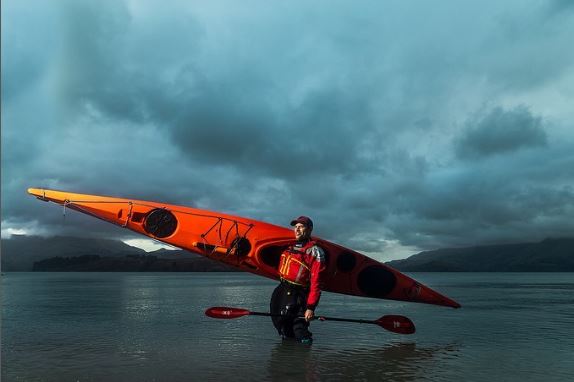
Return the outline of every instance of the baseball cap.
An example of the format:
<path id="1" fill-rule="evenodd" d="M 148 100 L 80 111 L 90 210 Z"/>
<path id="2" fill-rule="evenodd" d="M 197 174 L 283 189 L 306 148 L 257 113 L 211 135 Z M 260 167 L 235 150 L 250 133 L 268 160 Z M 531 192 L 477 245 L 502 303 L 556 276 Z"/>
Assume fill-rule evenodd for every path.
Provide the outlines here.
<path id="1" fill-rule="evenodd" d="M 311 219 L 309 217 L 305 216 L 301 216 L 291 221 L 290 225 L 293 226 L 297 224 L 298 223 L 300 223 L 311 229 L 313 228 L 313 223 Z"/>

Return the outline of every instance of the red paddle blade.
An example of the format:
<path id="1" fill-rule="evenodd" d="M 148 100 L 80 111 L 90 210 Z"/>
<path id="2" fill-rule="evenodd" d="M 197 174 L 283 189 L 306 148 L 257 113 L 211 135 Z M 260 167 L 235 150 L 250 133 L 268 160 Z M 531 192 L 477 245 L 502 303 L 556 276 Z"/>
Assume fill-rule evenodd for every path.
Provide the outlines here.
<path id="1" fill-rule="evenodd" d="M 375 321 L 378 325 L 389 331 L 401 334 L 411 334 L 415 332 L 415 327 L 413 322 L 408 318 L 404 316 L 396 315 L 386 315 Z"/>
<path id="2" fill-rule="evenodd" d="M 242 317 L 250 314 L 250 310 L 238 308 L 222 307 L 211 307 L 206 310 L 205 313 L 208 316 L 212 318 L 225 319 L 232 319 Z"/>

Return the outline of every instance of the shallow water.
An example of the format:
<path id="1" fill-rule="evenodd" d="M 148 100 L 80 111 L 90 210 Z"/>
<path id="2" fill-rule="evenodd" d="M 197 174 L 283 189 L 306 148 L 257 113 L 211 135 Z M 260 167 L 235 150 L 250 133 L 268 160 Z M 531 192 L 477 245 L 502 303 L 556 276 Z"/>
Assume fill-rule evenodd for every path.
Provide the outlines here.
<path id="1" fill-rule="evenodd" d="M 311 347 L 279 339 L 268 318 L 251 316 L 232 320 L 211 319 L 202 314 L 208 306 L 235 306 L 257 311 L 266 311 L 275 282 L 251 274 L 236 273 L 7 273 L 2 276 L 2 381 L 200 381 L 207 380 L 348 381 L 388 380 L 393 381 L 563 381 L 574 380 L 574 273 L 414 273 L 409 275 L 462 303 L 463 308 L 457 310 L 435 306 L 362 298 L 324 293 L 318 310 L 319 314 L 342 317 L 375 319 L 385 314 L 401 314 L 413 319 L 418 332 L 408 336 L 391 333 L 373 325 L 315 321 L 311 327 L 315 340 Z"/>

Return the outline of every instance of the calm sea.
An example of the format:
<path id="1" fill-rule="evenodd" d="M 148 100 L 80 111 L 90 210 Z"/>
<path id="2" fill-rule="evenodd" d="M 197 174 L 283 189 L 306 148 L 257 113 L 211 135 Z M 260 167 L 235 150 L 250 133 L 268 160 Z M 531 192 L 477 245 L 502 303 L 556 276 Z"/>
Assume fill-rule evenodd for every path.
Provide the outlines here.
<path id="1" fill-rule="evenodd" d="M 417 325 L 417 333 L 409 336 L 394 334 L 374 325 L 314 321 L 311 327 L 316 342 L 310 347 L 282 340 L 276 335 L 269 318 L 252 316 L 231 320 L 210 319 L 203 314 L 209 306 L 233 306 L 266 312 L 275 282 L 249 274 L 237 273 L 7 273 L 2 275 L 1 381 L 355 381 L 574 381 L 574 273 L 412 273 L 413 277 L 460 302 L 464 308 L 457 309 L 363 298 L 324 293 L 318 313 L 332 316 L 375 319 L 385 314 L 399 314 L 409 316 Z"/>

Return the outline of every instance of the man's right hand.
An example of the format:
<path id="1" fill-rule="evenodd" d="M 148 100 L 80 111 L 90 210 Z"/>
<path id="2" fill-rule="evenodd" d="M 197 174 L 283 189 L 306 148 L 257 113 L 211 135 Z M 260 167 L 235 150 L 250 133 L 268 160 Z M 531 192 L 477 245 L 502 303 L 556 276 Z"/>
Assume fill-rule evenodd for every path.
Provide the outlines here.
<path id="1" fill-rule="evenodd" d="M 311 321 L 314 317 L 314 311 L 310 309 L 307 309 L 305 312 L 305 313 L 304 317 L 306 321 Z"/>

